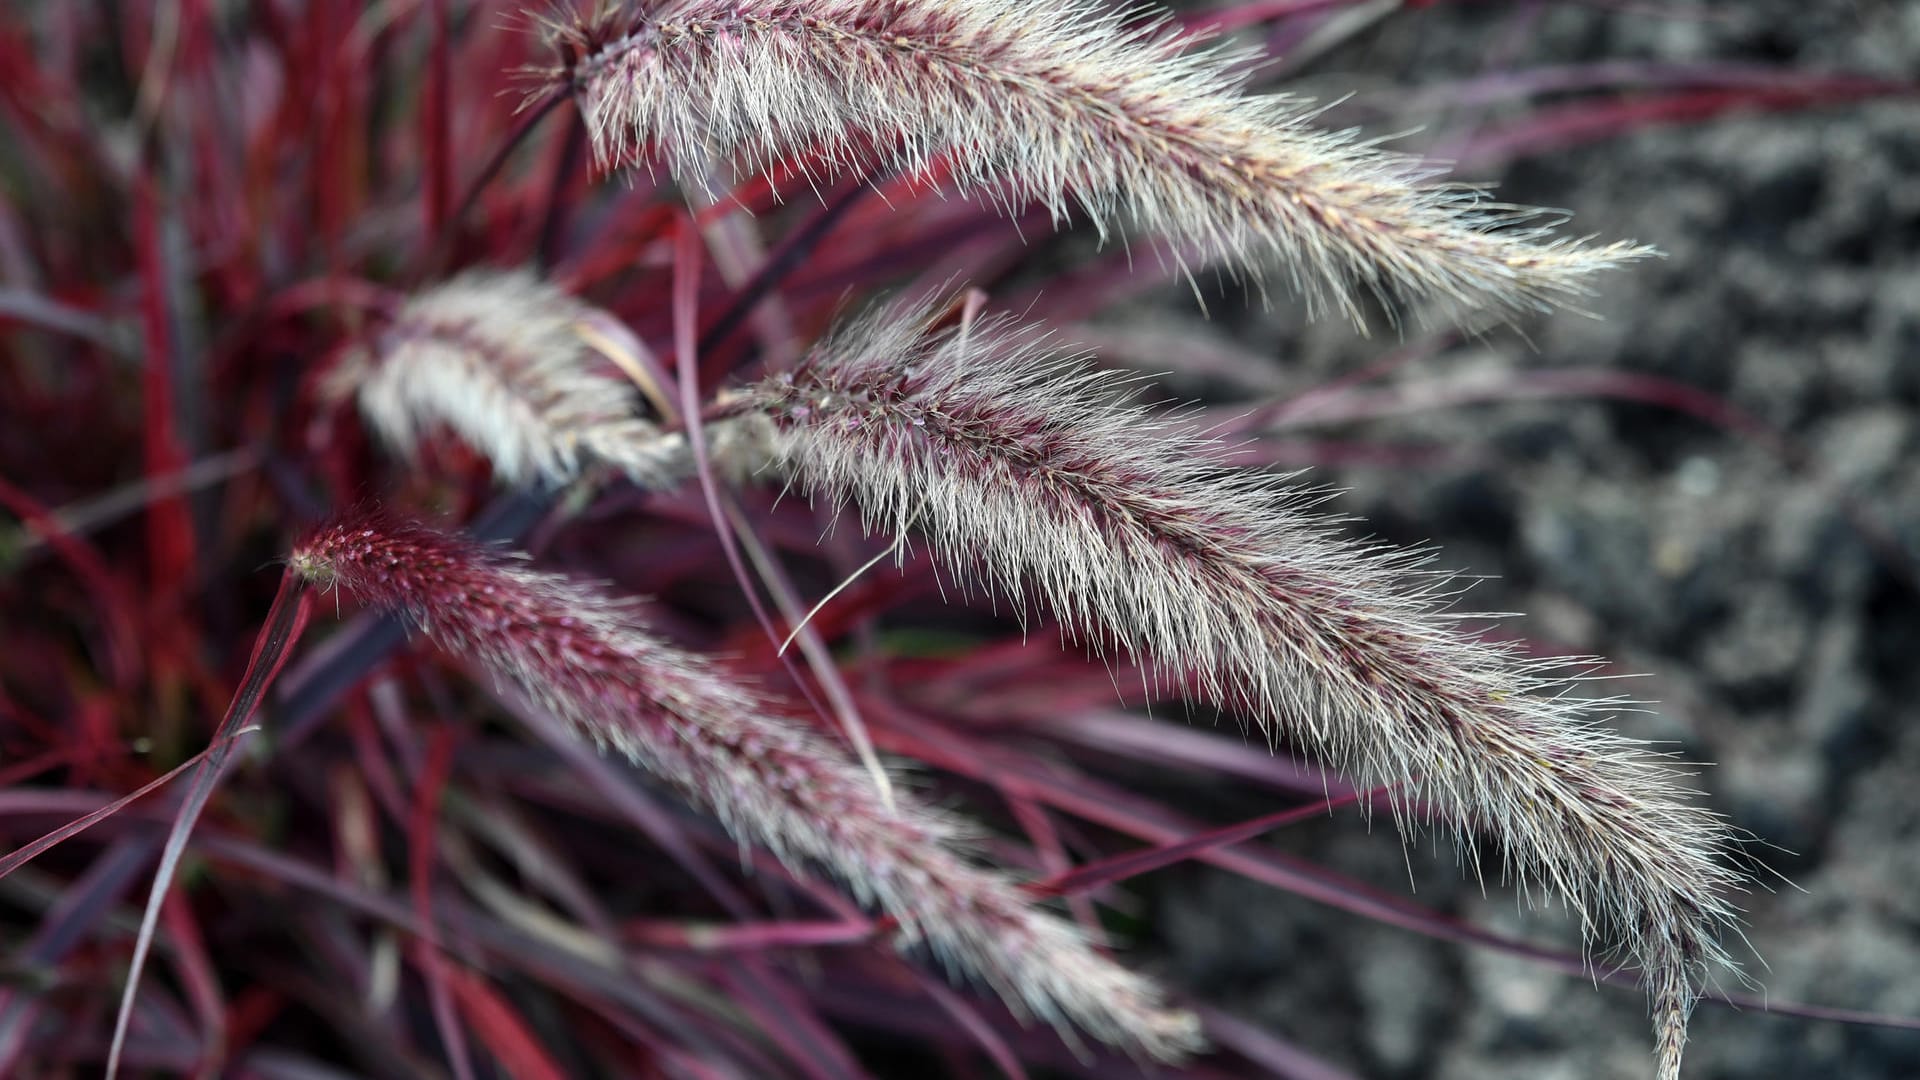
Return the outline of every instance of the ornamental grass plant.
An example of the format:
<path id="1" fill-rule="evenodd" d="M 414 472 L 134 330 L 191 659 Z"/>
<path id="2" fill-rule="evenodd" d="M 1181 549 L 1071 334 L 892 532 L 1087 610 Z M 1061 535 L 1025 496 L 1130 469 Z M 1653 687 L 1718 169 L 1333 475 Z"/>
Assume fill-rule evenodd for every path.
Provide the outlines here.
<path id="1" fill-rule="evenodd" d="M 1288 402 L 1173 399 L 1155 377 L 1118 372 L 1053 325 L 1152 282 L 1235 283 L 1207 304 L 1296 305 L 1365 329 L 1457 328 L 1491 338 L 1562 317 L 1657 253 L 1633 241 L 1583 237 L 1559 213 L 1513 206 L 1273 85 L 1261 42 L 1302 44 L 1371 5 L 1326 0 L 1153 13 L 1086 0 L 621 0 L 523 11 L 490 3 L 208 5 L 184 0 L 137 13 L 42 9 L 0 23 L 1 92 L 16 148 L 0 157 L 0 326 L 18 343 L 7 412 L 50 431 L 43 462 L 0 483 L 19 526 L 0 566 L 17 612 L 0 686 L 13 986 L 0 992 L 0 1071 L 406 1076 L 1344 1075 L 1156 971 L 1135 878 L 1200 860 L 1381 922 L 1642 988 L 1652 1013 L 1648 1074 L 1677 1079 L 1696 1002 L 1733 984 L 1750 858 L 1673 753 L 1622 734 L 1606 661 L 1538 650 L 1468 605 L 1443 553 L 1375 540 L 1311 479 L 1261 467 L 1262 424 Z M 1380 815 L 1413 853 L 1435 831 L 1488 891 L 1567 912 L 1580 944 L 1569 951 L 1504 937 L 1265 846 L 1261 835 L 1328 814 Z M 1226 824 L 1128 786 L 1102 764 L 1117 756 L 1256 790 L 1273 811 Z M 1815 105 L 1896 88 L 1841 78 L 1800 81 L 1798 99 L 1719 97 L 1696 110 Z"/>

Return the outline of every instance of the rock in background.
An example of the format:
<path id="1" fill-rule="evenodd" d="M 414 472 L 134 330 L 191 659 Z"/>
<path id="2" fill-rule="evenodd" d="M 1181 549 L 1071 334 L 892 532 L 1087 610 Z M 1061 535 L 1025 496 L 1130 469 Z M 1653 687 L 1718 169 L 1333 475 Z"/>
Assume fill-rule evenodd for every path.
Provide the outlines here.
<path id="1" fill-rule="evenodd" d="M 1784 450 L 1668 409 L 1588 398 L 1459 406 L 1317 432 L 1345 443 L 1433 448 L 1428 464 L 1394 468 L 1332 463 L 1313 476 L 1346 492 L 1333 506 L 1396 542 L 1435 544 L 1440 564 L 1480 576 L 1466 607 L 1529 613 L 1515 628 L 1532 639 L 1648 673 L 1624 691 L 1657 704 L 1618 722 L 1698 762 L 1711 805 L 1756 837 L 1763 888 L 1747 898 L 1750 974 L 1777 1000 L 1920 1016 L 1920 592 L 1912 576 L 1920 541 L 1920 99 L 1713 118 L 1520 159 L 1499 179 L 1502 199 L 1575 209 L 1577 231 L 1654 242 L 1668 257 L 1603 280 L 1591 320 L 1564 315 L 1501 331 L 1440 352 L 1387 383 L 1596 368 L 1676 379 L 1742 409 L 1785 440 Z M 1644 1003 L 1633 991 L 1605 990 L 1503 955 L 1442 945 L 1206 870 L 1181 870 L 1161 896 L 1166 963 L 1174 979 L 1365 1077 L 1644 1078 L 1651 1067 Z M 1440 4 L 1386 18 L 1317 58 L 1300 88 L 1326 98 L 1366 81 L 1347 110 L 1377 129 L 1370 101 L 1427 119 L 1443 147 L 1460 114 L 1405 112 L 1425 88 L 1499 69 L 1602 62 L 1725 63 L 1907 78 L 1920 71 L 1920 3 L 1752 1 L 1697 4 Z M 1920 1075 L 1920 1035 L 1701 1007 L 1687 1072 L 1698 1080 L 1798 1076 L 1893 1078 Z M 1371 832 L 1349 817 L 1285 833 L 1275 842 L 1400 893 L 1494 929 L 1535 940 L 1573 941 L 1565 914 L 1521 913 L 1511 889 L 1461 878 L 1452 848 L 1423 838 L 1404 854 L 1384 819 Z M 1095 329 L 1116 339 L 1145 318 L 1156 334 L 1270 357 L 1272 387 L 1284 395 L 1354 370 L 1396 345 L 1389 334 L 1364 341 L 1339 324 L 1307 324 L 1283 297 L 1266 313 L 1223 302 L 1204 320 L 1188 292 L 1165 289 L 1166 317 L 1114 313 Z M 1481 116 L 1482 133 L 1513 112 Z"/>

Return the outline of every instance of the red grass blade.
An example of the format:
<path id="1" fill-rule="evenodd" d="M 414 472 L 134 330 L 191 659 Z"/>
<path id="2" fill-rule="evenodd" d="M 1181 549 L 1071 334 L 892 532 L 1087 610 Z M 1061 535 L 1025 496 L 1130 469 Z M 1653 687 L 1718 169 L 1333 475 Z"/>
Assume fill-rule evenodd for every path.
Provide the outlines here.
<path id="1" fill-rule="evenodd" d="M 443 973 L 444 982 L 468 1018 L 470 1027 L 500 1062 L 508 1074 L 516 1080 L 566 1080 L 566 1073 L 537 1038 L 524 1018 L 497 992 L 479 977 L 455 965 L 446 964 Z"/>
<path id="2" fill-rule="evenodd" d="M 435 1023 L 457 1080 L 474 1080 L 472 1062 L 454 1010 L 457 974 L 443 953 L 431 897 L 433 860 L 437 850 L 438 806 L 445 793 L 451 769 L 454 746 L 452 730 L 442 727 L 436 732 L 425 763 L 417 777 L 415 799 L 408 819 L 410 892 L 415 914 L 424 932 L 412 951 L 427 981 Z M 485 1025 L 476 1025 L 476 1031 L 486 1038 Z"/>
<path id="3" fill-rule="evenodd" d="M 142 326 L 144 338 L 143 373 L 144 406 L 144 465 L 149 480 L 156 481 L 185 467 L 188 460 L 180 442 L 175 413 L 173 319 L 165 254 L 162 247 L 160 197 L 150 177 L 143 176 L 136 187 L 136 245 L 139 252 Z M 157 500 L 147 510 L 151 580 L 179 588 L 191 577 L 195 537 L 185 498 L 177 495 Z"/>
<path id="4" fill-rule="evenodd" d="M 1920 84 L 1836 75 L 1831 79 L 1775 88 L 1722 88 L 1680 91 L 1541 109 L 1513 123 L 1477 134 L 1457 155 L 1462 168 L 1488 169 L 1518 157 L 1541 154 L 1614 137 L 1650 126 L 1701 123 L 1730 113 L 1748 111 L 1787 111 L 1887 97 L 1910 96 L 1920 91 Z"/>
<path id="5" fill-rule="evenodd" d="M 1225 1046 L 1270 1071 L 1271 1075 L 1289 1080 L 1355 1080 L 1352 1074 L 1322 1062 L 1287 1042 L 1253 1025 L 1235 1018 L 1220 1010 L 1203 1006 L 1199 1010 L 1209 1034 Z"/>
<path id="6" fill-rule="evenodd" d="M 56 829 L 42 837 L 0 858 L 0 879 L 52 847 L 84 831 L 101 821 L 114 815 L 153 791 L 165 785 L 183 772 L 200 764 L 210 752 L 210 748 L 187 759 L 170 771 L 128 795 L 108 803 Z"/>
<path id="7" fill-rule="evenodd" d="M 426 80 L 420 113 L 423 153 L 423 206 L 425 218 L 425 236 L 438 236 L 443 228 L 451 199 L 452 183 L 450 21 L 448 0 L 430 0 L 431 35 Z"/>
<path id="8" fill-rule="evenodd" d="M 1386 797 L 1388 789 L 1375 789 L 1281 812 L 1198 834 L 1180 841 L 1120 855 L 1082 866 L 1031 886 L 1031 890 L 1040 896 L 1063 896 L 1089 891 L 1183 861 L 1213 849 L 1239 843 L 1299 822 L 1331 815 L 1339 807 Z"/>
<path id="9" fill-rule="evenodd" d="M 140 978 L 164 902 L 193 827 L 230 760 L 236 741 L 257 711 L 272 680 L 282 668 L 306 624 L 311 594 L 303 588 L 298 575 L 286 573 L 257 642 L 241 687 L 196 771 L 165 845 L 138 934 L 108 1056 L 106 1077 L 113 1080 L 125 1045 Z"/>

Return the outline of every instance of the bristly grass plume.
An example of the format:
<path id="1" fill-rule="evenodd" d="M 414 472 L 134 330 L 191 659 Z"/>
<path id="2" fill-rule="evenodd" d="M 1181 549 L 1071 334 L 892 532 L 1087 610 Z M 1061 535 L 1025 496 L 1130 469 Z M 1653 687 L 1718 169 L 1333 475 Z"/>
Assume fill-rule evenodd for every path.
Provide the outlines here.
<path id="1" fill-rule="evenodd" d="M 1159 412 L 1160 386 L 1106 374 L 1048 344 L 1049 325 L 1108 317 L 1146 248 L 1170 271 L 1208 272 L 1354 320 L 1453 317 L 1474 330 L 1568 306 L 1647 248 L 1568 234 L 1557 212 L 1507 206 L 1252 80 L 1259 61 L 1172 21 L 1283 43 L 1385 20 L 1379 40 L 1506 19 L 1518 48 L 1476 80 L 1381 97 L 1384 132 L 1438 114 L 1434 143 L 1534 156 L 1648 124 L 1913 94 L 1912 81 L 1711 63 L 1540 67 L 1563 36 L 1528 39 L 1537 0 L 1484 0 L 1466 20 L 1375 0 L 1211 0 L 1176 18 L 1109 0 L 284 0 L 250 4 L 44 3 L 0 12 L 0 671 L 0 835 L 55 814 L 65 823 L 0 856 L 0 1007 L 0 1077 L 127 1073 L 408 1072 L 857 1078 L 872 1067 L 1001 1073 L 1196 1076 L 1332 1075 L 1277 1019 L 1263 1030 L 1157 982 L 1101 949 L 1101 917 L 1138 915 L 1128 880 L 1179 863 L 1208 863 L 1365 919 L 1647 984 L 1662 1080 L 1678 1077 L 1690 1008 L 1723 959 L 1745 870 L 1733 830 L 1693 801 L 1679 767 L 1611 724 L 1589 660 L 1542 660 L 1474 631 L 1425 555 L 1359 539 L 1291 480 L 1241 466 L 1197 417 L 1288 406 L 1224 398 L 1315 376 L 1178 332 L 1125 353 L 1208 386 L 1203 410 Z M 1462 860 L 1575 914 L 1586 948 L 1536 945 L 1358 884 L 1260 840 L 1375 792 L 1406 829 L 1453 829 Z M 1580 387 L 1756 433 L 1736 401 L 1625 371 L 1502 382 L 1490 398 Z M 386 664 L 410 640 L 379 612 L 401 615 L 543 740 L 503 738 L 489 703 L 435 662 Z M 367 604 L 324 643 L 300 638 L 319 586 Z M 166 838 L 118 814 L 185 771 Z M 1216 732 L 1125 712 L 1182 695 L 1230 720 Z M 1418 351 L 1409 348 L 1309 393 L 1381 411 L 1358 386 Z M 116 920 L 129 884 L 157 864 L 128 965 Z M 310 525 L 365 501 L 430 504 L 449 532 L 364 511 Z M 692 811 L 669 814 L 599 745 L 633 760 Z M 1027 246 L 1049 217 L 1114 243 Z M 893 792 L 877 747 L 926 769 L 923 787 Z M 1257 727 L 1328 775 L 1272 758 L 1232 725 Z M 871 305 L 946 280 L 966 301 Z M 894 946 L 1007 1002 L 958 995 Z M 1890 570 L 1913 569 L 1874 521 L 1857 519 Z M 566 578 L 484 542 L 498 539 L 580 569 Z M 196 723 L 226 707 L 207 752 L 184 760 Z M 1289 440 L 1283 450 L 1348 460 L 1345 441 Z M 1033 615 L 1079 647 L 1027 639 Z M 271 601 L 262 570 L 292 550 Z M 585 577 L 662 598 L 646 608 Z M 925 611 L 978 595 L 996 610 Z M 1315 1039 L 1352 1052 L 1358 1027 Z M 236 631 L 266 612 L 250 654 Z"/>
<path id="2" fill-rule="evenodd" d="M 714 815 L 737 837 L 765 846 L 790 863 L 828 868 L 859 897 L 897 920 L 904 945 L 923 941 L 946 965 L 990 985 L 1018 1013 L 1067 1029 L 1073 1024 L 1100 1040 L 1146 1058 L 1176 1061 L 1200 1046 L 1199 1026 L 1192 1014 L 1166 1006 L 1154 985 L 1098 954 L 1072 925 L 1039 909 L 1010 878 L 965 858 L 958 822 L 902 797 L 889 804 L 863 769 L 732 675 L 655 637 L 628 602 L 421 525 L 360 513 L 323 528 L 294 550 L 290 566 L 313 584 L 344 589 L 367 604 L 408 617 L 439 647 L 538 704 L 588 738 L 622 753 Z"/>
<path id="3" fill-rule="evenodd" d="M 1475 827 L 1495 835 L 1521 889 L 1537 882 L 1572 905 L 1590 942 L 1617 948 L 1640 967 L 1653 1000 L 1662 1077 L 1677 1076 L 1689 1013 L 1706 969 L 1724 958 L 1716 936 L 1734 917 L 1723 895 L 1741 880 L 1726 863 L 1730 833 L 1717 817 L 1690 804 L 1665 764 L 1599 722 L 1608 704 L 1568 693 L 1582 660 L 1536 661 L 1458 628 L 1441 578 L 1416 575 L 1424 557 L 1345 539 L 1298 494 L 1267 476 L 1222 468 L 1205 442 L 1163 416 L 1117 401 L 1112 376 L 1057 358 L 1004 323 L 938 333 L 932 308 L 882 310 L 808 354 L 796 371 L 760 381 L 737 404 L 737 423 L 763 429 L 780 469 L 804 490 L 859 509 L 869 524 L 897 535 L 917 530 L 952 569 L 1012 598 L 1038 597 L 1076 635 L 1096 646 L 1114 643 L 1175 673 L 1192 674 L 1208 698 L 1317 754 L 1364 785 L 1405 783 L 1407 792 L 1450 809 L 1469 850 Z"/>
<path id="4" fill-rule="evenodd" d="M 1104 232 L 1119 225 L 1256 277 L 1282 272 L 1315 309 L 1331 305 L 1359 322 L 1358 294 L 1369 290 L 1387 301 L 1432 298 L 1458 309 L 1511 313 L 1579 298 L 1593 273 L 1645 256 L 1649 249 L 1626 243 L 1593 244 L 1556 235 L 1546 213 L 1495 203 L 1479 188 L 1441 182 L 1436 166 L 1384 150 L 1355 134 L 1316 129 L 1310 104 L 1292 96 L 1251 96 L 1235 70 L 1245 58 L 1201 47 L 1194 37 L 1087 0 L 631 0 L 604 5 L 589 19 L 560 14 L 543 21 L 562 44 L 567 63 L 544 77 L 572 89 L 604 166 L 664 159 L 679 178 L 698 181 L 718 154 L 763 174 L 801 153 L 826 172 L 944 174 L 962 192 L 978 192 L 1010 209 L 1038 202 L 1063 221 L 1076 209 Z"/>
<path id="5" fill-rule="evenodd" d="M 943 331 L 939 306 L 881 307 L 808 352 L 798 368 L 725 395 L 714 411 L 716 440 L 734 476 L 769 470 L 896 537 L 920 534 L 953 572 L 1015 601 L 1039 600 L 1069 632 L 1097 648 L 1117 646 L 1196 686 L 1209 700 L 1314 753 L 1366 786 L 1399 785 L 1404 796 L 1447 809 L 1461 845 L 1471 852 L 1476 830 L 1493 835 L 1520 890 L 1537 884 L 1575 909 L 1588 944 L 1617 950 L 1641 969 L 1653 1002 L 1662 1077 L 1677 1076 L 1689 1013 L 1707 970 L 1725 959 L 1717 935 L 1735 919 L 1724 895 L 1739 885 L 1725 825 L 1690 802 L 1664 762 L 1601 724 L 1610 702 L 1573 693 L 1586 659 L 1532 660 L 1457 627 L 1445 578 L 1423 571 L 1424 555 L 1348 540 L 1300 494 L 1269 476 L 1219 465 L 1219 450 L 1175 419 L 1128 403 L 1115 377 L 1047 350 L 1041 335 L 1001 318 Z M 523 454 L 522 439 L 487 429 L 470 440 L 486 456 Z M 617 457 L 644 452 L 659 436 L 643 430 L 633 451 L 598 448 Z M 772 842 L 779 835 L 755 825 L 749 833 Z M 869 867 L 840 866 L 852 881 Z"/>
<path id="6" fill-rule="evenodd" d="M 404 454 L 413 453 L 426 433 L 444 426 L 484 452 L 501 481 L 518 485 L 536 481 L 557 485 L 576 479 L 585 465 L 598 461 L 614 468 L 645 488 L 665 486 L 684 473 L 685 445 L 640 416 L 640 399 L 634 385 L 594 354 L 579 330 L 593 310 L 561 289 L 526 272 L 471 271 L 410 298 L 391 323 L 344 356 L 327 381 L 334 397 L 354 396 L 367 423 L 386 444 Z"/>

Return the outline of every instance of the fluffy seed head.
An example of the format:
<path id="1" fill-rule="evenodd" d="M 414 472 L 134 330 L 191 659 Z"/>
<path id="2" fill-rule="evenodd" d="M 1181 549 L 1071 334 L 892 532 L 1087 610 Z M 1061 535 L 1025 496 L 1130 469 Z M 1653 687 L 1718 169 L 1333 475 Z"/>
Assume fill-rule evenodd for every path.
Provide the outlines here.
<path id="1" fill-rule="evenodd" d="M 525 272 L 473 271 L 416 295 L 366 346 L 349 353 L 328 382 L 336 396 L 354 395 L 370 427 L 392 450 L 411 457 L 422 437 L 446 427 L 488 458 L 501 481 L 518 485 L 539 481 L 557 485 L 572 480 L 589 461 L 606 462 L 643 487 L 664 487 L 678 477 L 686 462 L 683 443 L 640 417 L 641 405 L 633 384 L 599 363 L 576 328 L 593 310 L 560 289 Z"/>
<path id="2" fill-rule="evenodd" d="M 902 796 L 887 803 L 860 766 L 718 668 L 654 637 L 627 603 L 425 527 L 360 514 L 324 528 L 296 549 L 290 564 L 309 580 L 345 589 L 365 602 L 410 617 L 439 647 L 523 694 L 601 745 L 613 747 L 716 816 L 736 837 L 764 845 L 789 862 L 825 867 L 839 876 L 856 895 L 898 919 L 905 943 L 924 942 L 951 968 L 985 981 L 1018 1012 L 1059 1026 L 1076 1025 L 1097 1039 L 1146 1057 L 1174 1061 L 1200 1045 L 1194 1016 L 1165 1006 L 1154 985 L 1096 953 L 1071 925 L 1033 906 L 1009 878 L 966 859 L 956 822 Z"/>
<path id="3" fill-rule="evenodd" d="M 1037 598 L 1087 642 L 1119 646 L 1195 679 L 1208 697 L 1315 751 L 1365 785 L 1405 782 L 1407 796 L 1450 808 L 1469 848 L 1474 826 L 1494 834 L 1522 891 L 1540 883 L 1576 910 L 1589 941 L 1618 948 L 1641 967 L 1654 998 L 1662 1076 L 1676 1076 L 1695 988 L 1709 965 L 1722 959 L 1716 932 L 1733 918 L 1723 894 L 1740 881 L 1724 863 L 1729 833 L 1716 817 L 1692 805 L 1663 762 L 1599 722 L 1604 703 L 1571 695 L 1567 676 L 1579 661 L 1534 662 L 1458 628 L 1441 579 L 1418 574 L 1420 557 L 1345 540 L 1298 495 L 1263 477 L 1209 465 L 1209 446 L 1166 418 L 1116 400 L 1111 377 L 1048 356 L 1035 340 L 1000 325 L 934 333 L 928 310 L 886 311 L 814 351 L 793 374 L 766 379 L 750 391 L 736 424 L 759 428 L 785 474 L 803 490 L 860 508 L 868 524 L 897 534 L 916 529 L 956 572 L 981 578 L 1000 595 Z"/>
<path id="4" fill-rule="evenodd" d="M 1440 300 L 1457 307 L 1506 313 L 1579 297 L 1589 275 L 1650 253 L 1631 244 L 1592 245 L 1555 236 L 1545 213 L 1493 203 L 1478 189 L 1442 183 L 1435 168 L 1350 134 L 1312 127 L 1313 108 L 1295 97 L 1246 95 L 1233 57 L 1195 46 L 1195 39 L 1085 0 L 630 0 L 584 22 L 554 21 L 570 63 L 551 77 L 570 81 L 603 164 L 636 163 L 661 153 L 682 179 L 701 178 L 716 154 L 760 173 L 803 151 L 832 171 L 926 173 L 938 160 L 962 191 L 978 192 L 1008 208 L 1039 202 L 1063 220 L 1075 207 L 1103 231 L 1121 224 L 1259 277 L 1279 267 L 1315 309 L 1330 304 L 1359 320 L 1358 292 Z"/>

